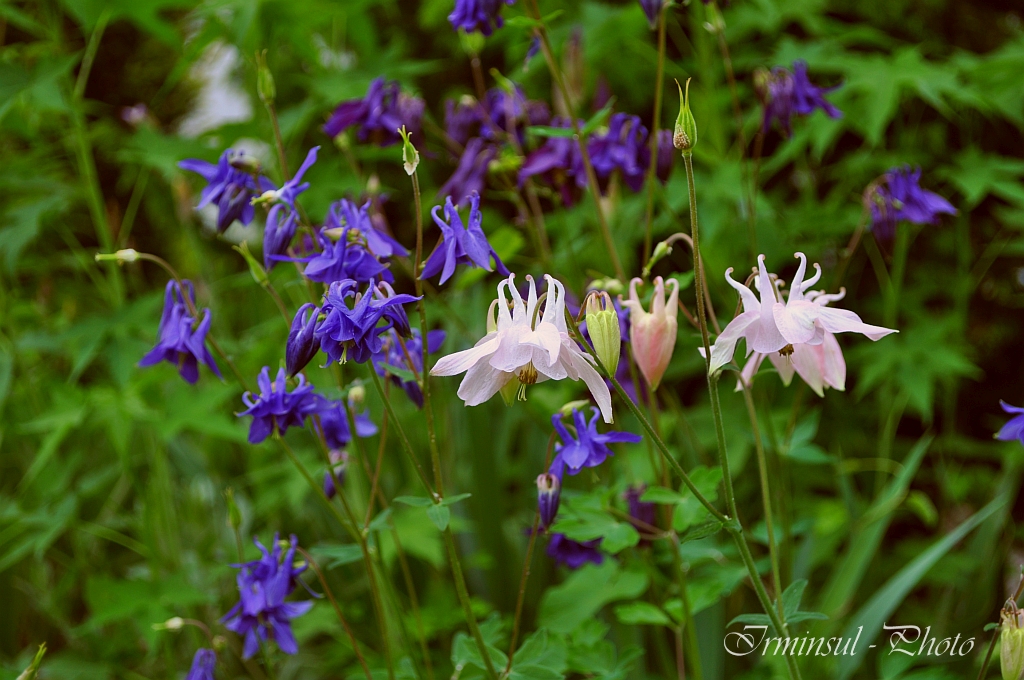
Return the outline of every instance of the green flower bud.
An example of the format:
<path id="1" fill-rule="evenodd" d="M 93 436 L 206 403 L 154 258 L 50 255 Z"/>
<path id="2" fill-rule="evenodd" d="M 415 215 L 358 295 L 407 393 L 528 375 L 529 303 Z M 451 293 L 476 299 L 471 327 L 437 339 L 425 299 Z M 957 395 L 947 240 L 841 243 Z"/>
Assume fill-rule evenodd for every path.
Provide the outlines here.
<path id="1" fill-rule="evenodd" d="M 659 261 L 672 253 L 672 248 L 667 241 L 662 241 L 657 244 L 652 254 L 644 268 L 642 273 L 644 278 L 648 277 L 653 266 Z"/>
<path id="2" fill-rule="evenodd" d="M 47 650 L 45 642 L 40 644 L 36 654 L 31 663 L 16 680 L 34 680 L 37 676 L 41 662 Z"/>
<path id="3" fill-rule="evenodd" d="M 269 283 L 269 278 L 261 263 L 253 256 L 249 250 L 247 241 L 243 241 L 240 245 L 233 246 L 233 249 L 241 254 L 248 264 L 253 279 L 262 287 L 266 287 Z"/>
<path id="4" fill-rule="evenodd" d="M 1021 680 L 1024 676 L 1024 611 L 1017 608 L 1011 600 L 1002 612 L 1002 630 L 1000 640 L 1000 653 L 1001 671 L 1003 680 Z"/>
<path id="5" fill-rule="evenodd" d="M 139 253 L 133 249 L 123 249 L 111 254 L 107 253 L 97 253 L 94 260 L 98 262 L 107 261 L 114 261 L 121 265 L 125 263 L 133 263 L 139 259 Z"/>
<path id="6" fill-rule="evenodd" d="M 596 279 L 589 284 L 591 289 L 607 291 L 610 295 L 620 295 L 624 290 L 624 286 L 618 279 L 610 277 L 606 279 Z"/>
<path id="7" fill-rule="evenodd" d="M 690 109 L 688 93 L 690 79 L 687 79 L 687 84 L 685 98 L 683 89 L 678 83 L 680 102 L 680 111 L 676 119 L 673 138 L 673 145 L 685 155 L 689 155 L 697 140 L 697 133 L 696 124 Z"/>
<path id="8" fill-rule="evenodd" d="M 348 402 L 350 407 L 357 410 L 362 407 L 366 397 L 366 388 L 362 385 L 356 385 L 352 386 L 349 390 L 348 395 Z"/>
<path id="9" fill-rule="evenodd" d="M 228 512 L 228 523 L 231 528 L 236 531 L 241 527 L 242 521 L 241 512 L 234 498 L 233 488 L 229 487 L 224 491 Z"/>
<path id="10" fill-rule="evenodd" d="M 151 628 L 154 630 L 167 630 L 176 632 L 181 630 L 184 625 L 184 620 L 180 617 L 173 617 L 162 623 L 152 624 Z"/>
<path id="11" fill-rule="evenodd" d="M 483 49 L 485 42 L 485 38 L 481 33 L 477 32 L 468 33 L 460 29 L 459 34 L 460 42 L 463 50 L 468 56 L 473 57 L 477 56 Z"/>
<path id="12" fill-rule="evenodd" d="M 271 72 L 266 63 L 266 50 L 256 53 L 257 73 L 257 92 L 260 99 L 264 104 L 268 105 L 273 104 L 276 96 L 276 86 Z"/>
<path id="13" fill-rule="evenodd" d="M 618 316 L 608 292 L 591 292 L 586 301 L 586 315 L 587 329 L 594 347 L 596 354 L 610 375 L 614 375 L 619 362 L 621 346 L 620 326 Z"/>
<path id="14" fill-rule="evenodd" d="M 564 417 L 571 417 L 574 410 L 583 410 L 590 405 L 590 400 L 576 400 L 568 402 L 561 407 L 559 411 Z"/>
<path id="15" fill-rule="evenodd" d="M 416 171 L 419 161 L 419 156 L 418 151 L 410 141 L 410 137 L 404 124 L 398 131 L 403 140 L 403 146 L 402 151 L 404 168 L 408 176 L 413 175 Z"/>

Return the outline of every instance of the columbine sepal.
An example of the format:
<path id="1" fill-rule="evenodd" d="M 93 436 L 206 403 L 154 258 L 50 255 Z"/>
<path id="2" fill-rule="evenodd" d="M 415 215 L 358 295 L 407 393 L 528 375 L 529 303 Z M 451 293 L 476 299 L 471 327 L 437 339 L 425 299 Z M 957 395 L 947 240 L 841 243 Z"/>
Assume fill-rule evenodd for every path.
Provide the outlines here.
<path id="1" fill-rule="evenodd" d="M 558 512 L 560 500 L 561 485 L 559 477 L 551 473 L 539 474 L 536 480 L 538 495 L 539 527 L 545 532 L 553 524 Z"/>
<path id="2" fill-rule="evenodd" d="M 619 318 L 611 299 L 607 292 L 594 292 L 587 298 L 586 307 L 586 316 L 587 328 L 597 356 L 610 376 L 615 376 L 620 356 L 621 344 Z"/>
<path id="3" fill-rule="evenodd" d="M 1012 599 L 1002 611 L 1001 616 L 1000 656 L 1001 670 L 1003 680 L 1020 680 L 1024 675 L 1024 610 L 1018 609 Z"/>

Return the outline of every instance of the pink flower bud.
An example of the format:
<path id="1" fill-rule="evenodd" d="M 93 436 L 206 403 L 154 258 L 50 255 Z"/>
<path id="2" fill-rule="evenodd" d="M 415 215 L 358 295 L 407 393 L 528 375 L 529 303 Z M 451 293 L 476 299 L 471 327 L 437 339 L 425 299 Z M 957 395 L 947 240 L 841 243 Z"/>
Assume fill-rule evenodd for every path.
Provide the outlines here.
<path id="1" fill-rule="evenodd" d="M 630 343 L 633 356 L 644 378 L 652 389 L 656 389 L 669 363 L 673 353 L 677 334 L 677 322 L 678 282 L 673 279 L 669 280 L 671 290 L 667 303 L 665 297 L 665 283 L 661 277 L 655 277 L 654 282 L 655 291 L 652 300 L 650 313 L 644 310 L 637 295 L 636 286 L 642 280 L 636 277 L 630 281 L 629 299 L 621 301 L 630 311 Z"/>

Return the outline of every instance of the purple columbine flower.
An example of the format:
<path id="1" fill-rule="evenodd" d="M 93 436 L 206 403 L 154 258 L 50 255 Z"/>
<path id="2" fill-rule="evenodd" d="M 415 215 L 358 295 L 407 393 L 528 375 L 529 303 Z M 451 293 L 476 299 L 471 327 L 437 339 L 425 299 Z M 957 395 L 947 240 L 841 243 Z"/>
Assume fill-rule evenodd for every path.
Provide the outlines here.
<path id="1" fill-rule="evenodd" d="M 490 36 L 495 28 L 502 28 L 503 20 L 500 14 L 502 5 L 513 5 L 516 0 L 455 0 L 455 6 L 448 19 L 454 30 L 462 29 L 468 33 L 479 31 L 485 36 Z"/>
<path id="2" fill-rule="evenodd" d="M 241 416 L 251 416 L 252 420 L 247 441 L 253 444 L 259 444 L 276 431 L 283 435 L 289 427 L 301 427 L 308 416 L 323 409 L 323 399 L 314 394 L 312 385 L 307 383 L 304 375 L 298 375 L 298 384 L 292 392 L 287 391 L 286 369 L 280 368 L 275 379 L 272 383 L 269 376 L 269 367 L 265 366 L 258 377 L 259 394 L 254 400 L 252 392 L 246 392 L 241 398 L 248 409 L 236 415 Z"/>
<path id="3" fill-rule="evenodd" d="M 278 261 L 287 259 L 285 255 L 298 226 L 298 215 L 295 201 L 300 194 L 307 190 L 310 184 L 302 181 L 303 176 L 316 160 L 320 146 L 311 149 L 295 175 L 279 189 L 266 191 L 256 199 L 256 203 L 273 204 L 267 215 L 264 233 L 263 250 L 264 266 L 267 271 L 271 270 Z"/>
<path id="4" fill-rule="evenodd" d="M 673 144 L 673 131 L 668 129 L 660 129 L 658 132 L 658 140 L 655 172 L 655 176 L 664 184 L 670 176 L 676 151 Z M 645 147 L 643 155 L 643 166 L 649 167 L 650 146 Z"/>
<path id="5" fill-rule="evenodd" d="M 197 159 L 187 159 L 179 162 L 178 167 L 201 175 L 209 184 L 202 190 L 197 209 L 201 209 L 214 202 L 218 207 L 217 230 L 223 233 L 236 219 L 244 225 L 250 224 L 254 216 L 254 208 L 251 203 L 252 199 L 264 192 L 275 188 L 271 182 L 259 173 L 259 163 L 245 156 L 244 152 L 228 149 L 223 152 L 216 165 Z"/>
<path id="6" fill-rule="evenodd" d="M 348 279 L 363 283 L 379 278 L 393 282 L 393 276 L 385 265 L 375 258 L 364 246 L 365 242 L 359 230 L 343 228 L 336 242 L 325 229 L 321 229 L 317 237 L 322 249 L 319 253 L 296 261 L 307 262 L 303 272 L 304 276 L 310 280 L 327 284 Z"/>
<path id="7" fill-rule="evenodd" d="M 481 130 L 481 136 L 493 140 L 499 139 L 502 133 L 510 133 L 514 128 L 519 139 L 523 140 L 524 129 L 525 125 L 546 125 L 550 120 L 550 111 L 544 102 L 528 100 L 520 87 L 516 85 L 512 94 L 499 87 L 490 89 L 485 95 L 484 108 L 488 112 L 489 120 Z"/>
<path id="8" fill-rule="evenodd" d="M 453 274 L 458 263 L 482 268 L 488 272 L 493 271 L 490 260 L 493 258 L 495 269 L 505 277 L 510 273 L 489 243 L 482 229 L 482 215 L 479 210 L 479 195 L 475 192 L 469 195 L 470 209 L 467 228 L 463 222 L 450 197 L 446 198 L 443 221 L 439 215 L 442 206 L 435 206 L 431 213 L 435 223 L 442 230 L 442 238 L 427 260 L 421 272 L 420 279 L 425 280 L 441 273 L 440 284 L 444 284 Z"/>
<path id="9" fill-rule="evenodd" d="M 379 258 L 388 258 L 394 256 L 405 257 L 410 253 L 396 240 L 388 234 L 374 226 L 370 213 L 371 202 L 367 202 L 360 206 L 346 198 L 331 204 L 324 226 L 327 229 L 347 229 L 362 236 L 366 243 L 367 250 L 373 255 Z"/>
<path id="10" fill-rule="evenodd" d="M 325 495 L 328 499 L 332 499 L 337 493 L 337 489 L 343 486 L 346 478 L 349 459 L 349 455 L 347 451 L 339 449 L 334 449 L 329 452 L 329 459 L 332 466 L 324 473 L 323 490 Z"/>
<path id="11" fill-rule="evenodd" d="M 421 299 L 407 294 L 396 294 L 389 284 L 382 282 L 378 284 L 371 280 L 365 292 L 357 293 L 357 281 L 344 280 L 330 285 L 322 311 L 325 315 L 315 334 L 330 361 L 342 362 L 348 360 L 364 363 L 383 348 L 383 335 L 392 327 L 404 335 L 410 335 L 408 319 L 401 305 Z"/>
<path id="12" fill-rule="evenodd" d="M 602 434 L 597 432 L 598 409 L 592 407 L 592 417 L 588 423 L 583 412 L 573 408 L 572 414 L 577 436 L 574 438 L 562 424 L 562 413 L 556 413 L 552 418 L 552 423 L 562 442 L 555 450 L 556 454 L 548 471 L 561 476 L 564 465 L 573 476 L 586 467 L 595 467 L 614 454 L 607 444 L 616 443 L 638 443 L 643 437 L 628 432 L 612 431 Z"/>
<path id="13" fill-rule="evenodd" d="M 478 131 L 478 127 L 481 123 L 485 112 L 479 102 L 469 95 L 465 95 L 457 102 L 451 99 L 447 100 L 445 104 L 445 131 L 448 137 L 460 145 L 465 146 L 468 142 Z"/>
<path id="14" fill-rule="evenodd" d="M 825 95 L 837 89 L 840 85 L 829 87 L 818 87 L 811 83 L 807 74 L 807 63 L 801 59 L 794 62 L 792 72 L 780 66 L 773 67 L 767 78 L 766 89 L 762 96 L 766 99 L 762 129 L 767 133 L 773 120 L 777 120 L 787 137 L 791 132 L 791 118 L 793 114 L 809 115 L 816 109 L 821 109 L 830 117 L 836 119 L 844 115 L 826 99 Z"/>
<path id="15" fill-rule="evenodd" d="M 240 569 L 236 579 L 241 600 L 221 620 L 227 628 L 244 637 L 243 658 L 248 659 L 259 650 L 260 641 L 275 640 L 283 653 L 297 654 L 298 646 L 291 629 L 291 620 L 306 613 L 313 605 L 313 601 L 293 602 L 284 602 L 297 585 L 297 576 L 306 569 L 306 565 L 295 567 L 294 560 L 298 540 L 292 534 L 288 551 L 282 560 L 280 543 L 275 533 L 272 553 L 255 538 L 254 542 L 263 554 L 261 559 L 231 566 Z"/>
<path id="16" fill-rule="evenodd" d="M 323 410 L 318 414 L 325 442 L 329 449 L 341 449 L 350 443 L 352 437 L 348 419 L 347 406 L 344 401 L 337 401 L 323 400 Z M 377 434 L 378 429 L 369 416 L 369 409 L 361 413 L 353 413 L 356 429 L 356 436 L 363 439 Z"/>
<path id="17" fill-rule="evenodd" d="M 489 165 L 497 154 L 497 147 L 486 143 L 480 137 L 474 137 L 468 141 L 455 171 L 438 193 L 438 197 L 455 198 L 458 205 L 464 206 L 471 196 L 482 192 L 484 188 Z"/>
<path id="18" fill-rule="evenodd" d="M 1000 429 L 995 438 L 1004 441 L 1010 441 L 1014 439 L 1019 440 L 1024 446 L 1024 408 L 1019 407 L 1015 407 L 1001 400 L 1000 404 L 1004 412 L 1015 415 Z"/>
<path id="19" fill-rule="evenodd" d="M 191 667 L 185 679 L 186 680 L 214 680 L 215 676 L 216 654 L 212 649 L 201 648 L 195 653 Z"/>
<path id="20" fill-rule="evenodd" d="M 409 132 L 418 138 L 421 119 L 424 106 L 422 100 L 402 93 L 399 83 L 395 81 L 386 82 L 385 77 L 379 77 L 371 83 L 364 98 L 345 101 L 338 105 L 322 129 L 331 139 L 350 127 L 359 126 L 357 138 L 363 142 L 371 140 L 381 146 L 390 146 L 402 140 L 397 130 L 404 125 Z"/>
<path id="21" fill-rule="evenodd" d="M 584 542 L 573 541 L 563 534 L 551 534 L 547 550 L 547 554 L 558 562 L 565 565 L 571 569 L 578 569 L 588 562 L 598 565 L 603 564 L 604 556 L 598 548 L 603 539 L 600 538 Z"/>
<path id="22" fill-rule="evenodd" d="M 639 0 L 639 4 L 648 20 L 651 30 L 656 29 L 661 11 L 665 3 L 665 0 Z"/>
<path id="23" fill-rule="evenodd" d="M 872 230 L 879 238 L 890 239 L 894 236 L 897 222 L 905 220 L 915 224 L 939 224 L 939 214 L 957 214 L 957 210 L 944 198 L 935 193 L 922 189 L 919 184 L 922 170 L 918 167 L 912 170 L 909 165 L 891 168 L 884 176 L 884 183 L 879 184 L 868 198 L 872 217 Z"/>
<path id="24" fill-rule="evenodd" d="M 419 329 L 411 329 L 411 337 L 403 342 L 393 328 L 385 334 L 381 352 L 374 354 L 372 360 L 377 373 L 382 376 L 389 375 L 388 367 L 392 367 L 421 376 L 423 371 L 422 341 Z M 402 388 L 413 403 L 419 408 L 423 408 L 423 395 L 419 385 L 415 379 L 404 379 L 391 372 L 390 376 L 394 383 Z M 446 337 L 444 330 L 432 330 L 427 333 L 428 353 L 438 352 Z"/>
<path id="25" fill-rule="evenodd" d="M 205 345 L 205 339 L 211 324 L 211 314 L 209 309 L 203 309 L 203 319 L 196 324 L 196 319 L 192 317 L 184 297 L 187 294 L 193 310 L 195 306 L 195 295 L 192 283 L 185 279 L 180 284 L 174 280 L 170 280 L 165 289 L 165 301 L 159 326 L 157 345 L 138 362 L 139 367 L 151 366 L 163 361 L 176 365 L 182 378 L 193 384 L 199 379 L 198 363 L 204 363 L 218 378 L 222 376 L 213 358 Z"/>
<path id="26" fill-rule="evenodd" d="M 538 496 L 539 528 L 545 532 L 554 522 L 558 512 L 560 502 L 561 484 L 560 474 L 549 473 L 538 475 L 536 480 Z"/>
<path id="27" fill-rule="evenodd" d="M 606 180 L 614 170 L 619 170 L 626 185 L 636 192 L 642 188 L 650 152 L 643 154 L 648 137 L 648 130 L 642 124 L 638 116 L 622 113 L 611 116 L 608 129 L 605 133 L 592 136 L 588 144 L 588 149 L 595 172 L 600 180 Z"/>
<path id="28" fill-rule="evenodd" d="M 572 189 L 573 184 L 578 189 L 584 188 L 587 183 L 581 149 L 577 140 L 564 137 L 548 137 L 541 146 L 527 156 L 518 173 L 518 181 L 521 188 L 527 178 L 540 175 L 550 185 L 560 189 L 563 205 L 572 205 L 574 201 Z M 571 128 L 570 119 L 556 117 L 552 122 L 552 127 Z"/>
<path id="29" fill-rule="evenodd" d="M 286 367 L 288 376 L 292 377 L 304 368 L 313 358 L 319 350 L 319 344 L 314 337 L 320 311 L 313 303 L 306 303 L 298 309 L 293 319 L 286 345 Z"/>

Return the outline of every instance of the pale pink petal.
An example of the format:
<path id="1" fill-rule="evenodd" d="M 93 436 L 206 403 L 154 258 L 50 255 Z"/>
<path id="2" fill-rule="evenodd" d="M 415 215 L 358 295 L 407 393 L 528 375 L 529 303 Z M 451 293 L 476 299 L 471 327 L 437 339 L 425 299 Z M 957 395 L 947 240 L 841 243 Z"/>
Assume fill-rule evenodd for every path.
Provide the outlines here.
<path id="1" fill-rule="evenodd" d="M 678 313 L 678 302 L 679 284 L 677 280 L 670 278 L 667 285 L 671 288 L 669 298 L 666 304 L 666 315 L 676 320 Z"/>
<path id="2" fill-rule="evenodd" d="M 757 353 L 753 353 L 749 358 L 742 370 L 737 381 L 737 385 L 735 391 L 739 392 L 743 390 L 744 384 L 748 386 L 752 384 L 753 379 L 766 355 Z"/>
<path id="3" fill-rule="evenodd" d="M 441 358 L 430 371 L 431 375 L 440 376 L 451 376 L 467 371 L 473 366 L 482 361 L 498 349 L 501 340 L 497 333 L 492 333 L 484 337 L 472 348 L 451 354 Z"/>
<path id="4" fill-rule="evenodd" d="M 514 286 L 514 272 L 508 278 L 500 281 L 497 288 L 498 294 L 498 323 L 497 327 L 500 332 L 512 325 L 512 317 L 509 309 L 508 300 L 506 293 L 506 289 Z"/>
<path id="5" fill-rule="evenodd" d="M 793 301 L 792 296 L 787 304 L 777 303 L 773 304 L 773 315 L 778 330 L 788 343 L 794 345 L 807 342 L 813 339 L 815 335 L 815 320 L 822 308 L 814 303 L 804 300 Z"/>
<path id="6" fill-rule="evenodd" d="M 731 275 L 733 268 L 729 267 L 725 273 L 725 278 L 728 284 L 738 292 L 742 301 L 744 312 L 758 312 L 760 309 L 760 303 L 752 290 L 746 286 L 732 279 Z"/>
<path id="7" fill-rule="evenodd" d="M 767 355 L 769 359 L 777 371 L 783 383 L 787 386 L 791 383 L 794 373 L 794 369 L 791 362 L 787 358 L 783 357 L 776 352 L 771 354 Z"/>
<path id="8" fill-rule="evenodd" d="M 759 320 L 759 312 L 744 312 L 732 320 L 717 338 L 711 349 L 711 360 L 709 368 L 709 373 L 713 374 L 732 360 L 738 340 L 744 336 L 749 326 Z M 699 348 L 702 355 L 703 355 L 703 348 Z"/>
<path id="9" fill-rule="evenodd" d="M 651 314 L 657 316 L 663 316 L 665 308 L 665 287 L 663 278 L 659 276 L 654 279 L 654 293 L 652 297 Z"/>
<path id="10" fill-rule="evenodd" d="M 533 348 L 523 342 L 534 334 L 527 326 L 515 322 L 507 331 L 502 334 L 502 341 L 500 345 L 489 359 L 489 365 L 498 370 L 515 373 L 530 361 L 533 355 Z"/>
<path id="11" fill-rule="evenodd" d="M 507 382 L 513 378 L 513 374 L 497 370 L 485 363 L 479 363 L 470 368 L 462 382 L 457 393 L 459 398 L 463 399 L 467 406 L 473 406 L 478 405 L 488 400 L 502 388 Z"/>
<path id="12" fill-rule="evenodd" d="M 846 366 L 843 354 L 836 337 L 830 333 L 826 333 L 824 339 L 822 347 L 823 357 L 823 377 L 825 384 L 839 391 L 845 391 Z"/>
<path id="13" fill-rule="evenodd" d="M 819 397 L 823 397 L 824 382 L 823 377 L 823 353 L 821 346 L 795 345 L 793 354 L 789 357 L 789 361 L 796 372 L 812 389 Z"/>
<path id="14" fill-rule="evenodd" d="M 578 350 L 565 346 L 559 360 L 563 364 L 567 363 L 584 382 L 593 396 L 600 410 L 605 423 L 613 423 L 613 416 L 611 402 L 611 396 L 607 385 L 595 369 Z"/>
<path id="15" fill-rule="evenodd" d="M 543 350 L 548 354 L 546 365 L 550 366 L 556 362 L 562 345 L 561 335 L 556 327 L 552 323 L 543 322 L 538 325 L 536 330 L 532 332 L 531 336 L 523 340 L 524 343 Z M 540 363 L 535 361 L 535 365 L 540 367 Z"/>
<path id="16" fill-rule="evenodd" d="M 899 332 L 895 330 L 863 323 L 857 314 L 849 310 L 821 307 L 818 313 L 818 320 L 825 330 L 832 333 L 849 332 L 854 332 L 863 334 L 875 342 L 888 334 Z"/>

